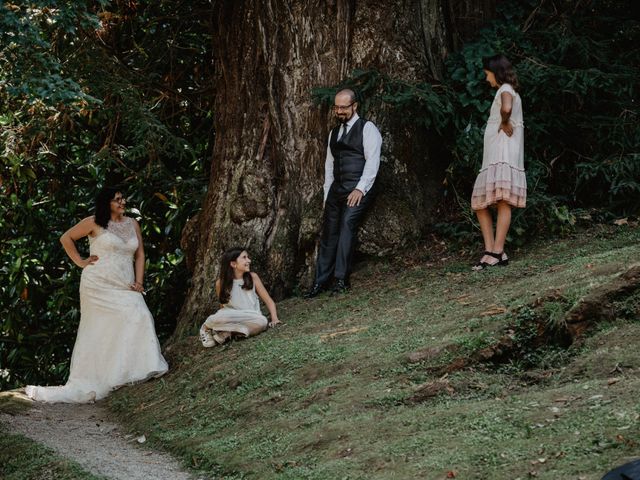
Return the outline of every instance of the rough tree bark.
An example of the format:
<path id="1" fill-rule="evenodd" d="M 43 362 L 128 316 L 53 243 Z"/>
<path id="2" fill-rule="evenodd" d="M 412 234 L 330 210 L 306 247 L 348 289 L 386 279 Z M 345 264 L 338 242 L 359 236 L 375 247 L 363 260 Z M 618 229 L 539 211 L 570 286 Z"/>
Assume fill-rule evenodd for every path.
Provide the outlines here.
<path id="1" fill-rule="evenodd" d="M 202 321 L 217 306 L 213 287 L 218 269 L 217 260 L 223 250 L 233 245 L 245 245 L 254 258 L 254 266 L 274 296 L 280 298 L 299 284 L 307 285 L 313 273 L 317 237 L 321 225 L 323 168 L 328 130 L 334 125 L 328 108 L 315 106 L 310 95 L 313 88 L 336 85 L 356 68 L 373 69 L 407 81 L 437 80 L 442 77 L 444 57 L 460 38 L 460 31 L 466 31 L 469 14 L 484 20 L 492 14 L 495 0 L 460 0 L 453 9 L 446 0 L 328 0 L 322 1 L 240 0 L 218 2 L 213 6 L 218 23 L 212 47 L 217 58 L 216 99 L 214 108 L 216 137 L 209 187 L 202 211 L 184 231 L 184 243 L 193 272 L 192 281 L 178 324 L 178 335 Z M 403 114 L 383 109 L 366 112 L 384 134 L 383 158 L 379 178 L 382 190 L 360 233 L 360 249 L 371 254 L 386 254 L 418 238 L 432 219 L 432 208 L 438 196 L 445 166 L 442 159 L 432 158 L 427 132 L 396 122 Z"/>

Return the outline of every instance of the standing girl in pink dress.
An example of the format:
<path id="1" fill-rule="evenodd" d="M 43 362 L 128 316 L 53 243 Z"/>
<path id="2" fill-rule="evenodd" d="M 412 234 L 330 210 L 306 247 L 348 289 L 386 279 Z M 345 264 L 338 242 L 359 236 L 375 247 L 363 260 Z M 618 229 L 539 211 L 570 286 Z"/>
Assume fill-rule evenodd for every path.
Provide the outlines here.
<path id="1" fill-rule="evenodd" d="M 482 59 L 487 82 L 493 87 L 497 89 L 485 130 L 482 166 L 474 185 L 472 196 L 471 205 L 477 216 L 484 240 L 484 255 L 472 269 L 478 270 L 497 265 L 503 266 L 508 264 L 508 257 L 504 250 L 504 245 L 511 221 L 511 207 L 523 208 L 526 204 L 526 179 L 524 167 L 524 129 L 522 105 L 517 77 L 509 60 L 503 54 Z M 493 207 L 498 211 L 494 235 L 493 219 L 489 207 Z"/>

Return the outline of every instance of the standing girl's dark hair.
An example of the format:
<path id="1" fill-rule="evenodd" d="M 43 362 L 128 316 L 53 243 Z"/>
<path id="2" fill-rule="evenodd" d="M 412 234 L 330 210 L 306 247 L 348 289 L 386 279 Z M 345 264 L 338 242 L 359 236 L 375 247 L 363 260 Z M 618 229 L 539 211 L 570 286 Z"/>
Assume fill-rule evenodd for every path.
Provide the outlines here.
<path id="1" fill-rule="evenodd" d="M 231 262 L 236 261 L 238 258 L 246 249 L 242 247 L 235 247 L 225 251 L 222 256 L 220 262 L 220 290 L 219 297 L 220 303 L 224 304 L 228 303 L 235 276 L 233 267 L 231 266 Z M 242 288 L 246 290 L 251 290 L 253 287 L 253 279 L 250 272 L 245 272 L 243 275 L 244 282 Z"/>
<path id="2" fill-rule="evenodd" d="M 503 54 L 500 54 L 489 57 L 483 57 L 483 69 L 493 73 L 499 86 L 505 83 L 510 84 L 514 90 L 519 91 L 520 88 L 517 76 L 510 61 Z"/>
<path id="3" fill-rule="evenodd" d="M 106 229 L 108 226 L 109 221 L 111 217 L 111 210 L 110 203 L 115 197 L 117 193 L 123 193 L 120 189 L 113 187 L 105 187 L 100 190 L 95 199 L 95 223 Z"/>

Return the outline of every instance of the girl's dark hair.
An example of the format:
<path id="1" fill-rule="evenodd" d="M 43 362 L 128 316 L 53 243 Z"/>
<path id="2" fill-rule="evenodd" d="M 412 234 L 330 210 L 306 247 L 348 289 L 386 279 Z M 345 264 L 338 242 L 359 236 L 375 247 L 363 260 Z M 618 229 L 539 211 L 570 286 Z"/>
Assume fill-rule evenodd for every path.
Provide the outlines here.
<path id="1" fill-rule="evenodd" d="M 517 76 L 510 61 L 503 54 L 500 54 L 489 57 L 483 57 L 483 69 L 490 71 L 495 75 L 496 80 L 499 85 L 506 83 L 510 84 L 516 91 L 519 91 L 520 87 Z"/>
<path id="2" fill-rule="evenodd" d="M 242 247 L 235 247 L 225 251 L 221 257 L 220 262 L 220 288 L 219 299 L 221 304 L 225 304 L 229 302 L 231 289 L 233 285 L 233 281 L 235 277 L 233 267 L 231 266 L 231 262 L 236 261 L 238 258 L 246 249 Z M 242 289 L 249 290 L 253 289 L 253 279 L 250 272 L 245 272 L 243 275 L 243 282 Z"/>
<path id="3" fill-rule="evenodd" d="M 108 226 L 109 221 L 111 217 L 111 210 L 110 203 L 117 193 L 122 193 L 122 190 L 114 187 L 104 187 L 98 193 L 95 200 L 95 223 L 106 229 Z"/>

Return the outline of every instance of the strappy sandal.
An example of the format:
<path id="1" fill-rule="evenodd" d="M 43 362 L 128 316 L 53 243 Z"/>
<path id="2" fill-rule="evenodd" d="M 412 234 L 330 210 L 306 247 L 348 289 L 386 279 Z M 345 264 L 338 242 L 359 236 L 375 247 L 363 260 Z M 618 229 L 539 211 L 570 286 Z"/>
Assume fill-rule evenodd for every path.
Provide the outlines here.
<path id="1" fill-rule="evenodd" d="M 504 251 L 503 251 L 499 253 L 497 253 L 489 252 L 488 254 L 494 258 L 495 258 L 499 261 L 498 262 L 494 264 L 490 264 L 490 266 L 507 266 L 509 262 L 509 258 L 506 255 Z"/>
<path id="2" fill-rule="evenodd" d="M 476 271 L 480 271 L 492 265 L 486 262 L 480 261 L 479 262 L 475 264 L 472 268 L 472 270 Z M 484 251 L 483 253 L 483 257 L 488 255 L 492 255 L 492 253 L 488 251 Z"/>
<path id="3" fill-rule="evenodd" d="M 489 251 L 485 251 L 483 256 L 490 256 L 498 260 L 496 263 L 489 263 L 481 261 L 472 267 L 472 270 L 477 271 L 483 270 L 490 267 L 499 266 L 504 266 L 508 264 L 508 258 L 504 259 L 502 257 L 504 254 L 504 252 L 498 253 L 491 252 Z"/>

